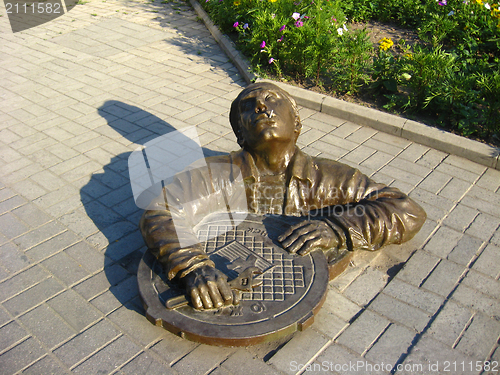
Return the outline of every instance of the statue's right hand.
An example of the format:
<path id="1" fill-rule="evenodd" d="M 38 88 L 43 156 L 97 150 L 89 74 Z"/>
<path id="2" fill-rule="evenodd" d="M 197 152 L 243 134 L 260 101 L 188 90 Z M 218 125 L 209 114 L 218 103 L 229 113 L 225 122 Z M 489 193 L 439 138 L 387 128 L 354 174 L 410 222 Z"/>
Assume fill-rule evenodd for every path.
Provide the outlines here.
<path id="1" fill-rule="evenodd" d="M 191 298 L 193 306 L 197 309 L 205 309 L 218 308 L 224 305 L 239 304 L 239 295 L 231 289 L 227 282 L 227 277 L 225 274 L 213 267 L 206 265 L 195 269 L 181 279 L 184 283 L 187 293 Z"/>

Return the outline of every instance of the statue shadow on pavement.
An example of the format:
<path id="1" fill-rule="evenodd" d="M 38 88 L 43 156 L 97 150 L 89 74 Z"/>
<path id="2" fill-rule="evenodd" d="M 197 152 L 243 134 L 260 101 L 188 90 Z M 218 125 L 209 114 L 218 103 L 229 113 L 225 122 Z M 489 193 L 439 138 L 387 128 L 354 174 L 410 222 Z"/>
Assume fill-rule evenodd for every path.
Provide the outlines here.
<path id="1" fill-rule="evenodd" d="M 138 226 L 143 210 L 136 205 L 131 186 L 129 174 L 128 161 L 132 151 L 113 156 L 109 163 L 103 166 L 103 173 L 94 173 L 88 183 L 80 189 L 80 193 L 87 215 L 93 221 L 99 232 L 87 238 L 90 242 L 105 254 L 104 272 L 110 285 L 110 291 L 120 303 L 128 308 L 144 313 L 138 292 L 136 275 L 140 260 L 146 249 L 143 239 Z M 168 137 L 169 133 L 179 135 L 175 128 L 167 122 L 152 114 L 140 108 L 118 101 L 110 100 L 98 108 L 98 112 L 107 122 L 109 129 L 103 128 L 102 133 L 119 141 L 125 139 L 139 146 L 160 137 Z M 204 157 L 228 154 L 211 150 L 201 147 Z M 195 143 L 186 137 L 187 142 Z M 118 135 L 124 137 L 119 139 Z"/>

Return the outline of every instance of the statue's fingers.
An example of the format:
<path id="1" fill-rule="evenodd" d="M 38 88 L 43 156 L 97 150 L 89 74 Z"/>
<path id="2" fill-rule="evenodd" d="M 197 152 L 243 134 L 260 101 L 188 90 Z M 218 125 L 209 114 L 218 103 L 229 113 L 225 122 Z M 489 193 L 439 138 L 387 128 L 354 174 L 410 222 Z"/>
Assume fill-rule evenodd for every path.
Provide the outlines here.
<path id="1" fill-rule="evenodd" d="M 303 226 L 308 225 L 311 223 L 308 221 L 303 221 L 301 222 L 296 224 L 289 227 L 283 234 L 278 237 L 278 239 L 280 242 L 284 240 L 288 237 L 297 229 Z"/>
<path id="2" fill-rule="evenodd" d="M 231 290 L 232 294 L 232 304 L 234 305 L 238 305 L 240 302 L 241 293 L 239 291 L 235 290 Z"/>
<path id="3" fill-rule="evenodd" d="M 305 243 L 309 240 L 317 238 L 320 235 L 315 231 L 313 232 L 308 232 L 298 237 L 287 249 L 289 252 L 293 254 L 300 250 Z"/>
<path id="4" fill-rule="evenodd" d="M 229 305 L 233 303 L 233 292 L 225 280 L 218 279 L 220 280 L 217 281 L 218 289 L 225 305 Z"/>
<path id="5" fill-rule="evenodd" d="M 293 233 L 293 227 L 289 227 L 286 231 L 279 236 L 278 239 L 281 242 L 285 240 L 285 239 Z"/>
<path id="6" fill-rule="evenodd" d="M 223 299 L 219 290 L 219 288 L 216 282 L 214 281 L 208 281 L 207 284 L 209 292 L 213 305 L 213 306 L 217 308 L 222 306 L 224 303 Z"/>
<path id="7" fill-rule="evenodd" d="M 201 285 L 198 288 L 201 299 L 201 300 L 205 309 L 209 309 L 213 308 L 212 298 L 211 297 L 208 286 L 205 284 Z"/>
<path id="8" fill-rule="evenodd" d="M 286 240 L 285 239 L 282 243 L 283 246 L 289 250 L 290 250 L 290 246 L 296 242 L 299 238 L 310 233 L 315 233 L 317 229 L 315 225 L 311 224 L 297 228 Z"/>
<path id="9" fill-rule="evenodd" d="M 321 242 L 321 237 L 318 237 L 307 240 L 297 252 L 297 254 L 301 255 L 302 256 L 307 255 L 310 251 L 319 246 Z"/>
<path id="10" fill-rule="evenodd" d="M 196 309 L 201 309 L 203 308 L 203 304 L 199 293 L 197 289 L 196 288 L 192 288 L 190 291 L 191 301 L 193 305 Z"/>

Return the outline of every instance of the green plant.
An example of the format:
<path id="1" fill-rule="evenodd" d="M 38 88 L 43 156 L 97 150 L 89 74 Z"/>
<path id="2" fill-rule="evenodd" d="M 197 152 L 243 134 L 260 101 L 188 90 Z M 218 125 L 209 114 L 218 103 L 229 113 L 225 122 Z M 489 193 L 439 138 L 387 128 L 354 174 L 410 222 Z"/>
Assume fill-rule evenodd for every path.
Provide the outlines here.
<path id="1" fill-rule="evenodd" d="M 261 76 L 277 76 L 284 80 L 293 79 L 298 82 L 312 82 L 338 94 L 354 96 L 367 93 L 386 99 L 384 106 L 387 110 L 411 114 L 424 114 L 435 119 L 436 123 L 459 131 L 466 135 L 493 136 L 500 137 L 500 50 L 500 4 L 481 0 L 394 0 L 390 2 L 379 0 L 315 0 L 311 1 L 267 0 L 207 0 L 201 3 L 212 19 L 223 31 L 231 35 L 239 47 L 252 61 L 254 70 Z M 373 47 L 368 40 L 366 31 L 349 31 L 347 19 L 354 21 L 374 20 L 393 23 L 413 29 L 421 39 L 410 48 L 403 40 L 393 46 L 393 41 L 387 38 Z"/>
<path id="2" fill-rule="evenodd" d="M 339 46 L 334 57 L 333 70 L 333 85 L 332 90 L 352 95 L 358 93 L 359 89 L 370 82 L 369 68 L 371 67 L 372 53 L 373 49 L 372 45 L 369 41 L 368 36 L 365 30 L 359 30 L 353 33 L 346 33 L 340 40 Z"/>

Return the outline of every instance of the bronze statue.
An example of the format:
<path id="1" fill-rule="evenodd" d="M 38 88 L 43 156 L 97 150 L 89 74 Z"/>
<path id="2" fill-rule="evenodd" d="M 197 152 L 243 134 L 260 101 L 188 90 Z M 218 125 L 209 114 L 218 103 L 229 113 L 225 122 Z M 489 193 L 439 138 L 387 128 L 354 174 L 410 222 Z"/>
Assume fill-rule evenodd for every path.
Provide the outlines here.
<path id="1" fill-rule="evenodd" d="M 140 227 L 147 245 L 162 266 L 169 279 L 181 281 L 195 309 L 209 309 L 238 304 L 240 295 L 234 292 L 228 284 L 226 275 L 214 267 L 214 263 L 207 255 L 195 235 L 193 229 L 204 215 L 229 207 L 238 210 L 238 203 L 228 202 L 239 193 L 231 189 L 231 183 L 240 175 L 244 185 L 245 210 L 252 214 L 285 215 L 303 219 L 283 232 L 278 240 L 288 252 L 303 256 L 315 249 L 322 249 L 329 261 L 340 251 L 376 250 L 385 245 L 402 243 L 412 238 L 420 229 L 426 218 L 424 210 L 398 189 L 376 183 L 356 169 L 335 161 L 308 156 L 295 146 L 302 128 L 296 103 L 285 91 L 270 83 L 256 83 L 245 88 L 231 104 L 230 122 L 241 149 L 228 155 L 207 158 L 205 167 L 191 169 L 177 175 L 172 183 L 164 189 L 164 194 L 146 210 L 141 220 Z M 189 208 L 183 207 L 181 202 L 191 202 Z"/>

